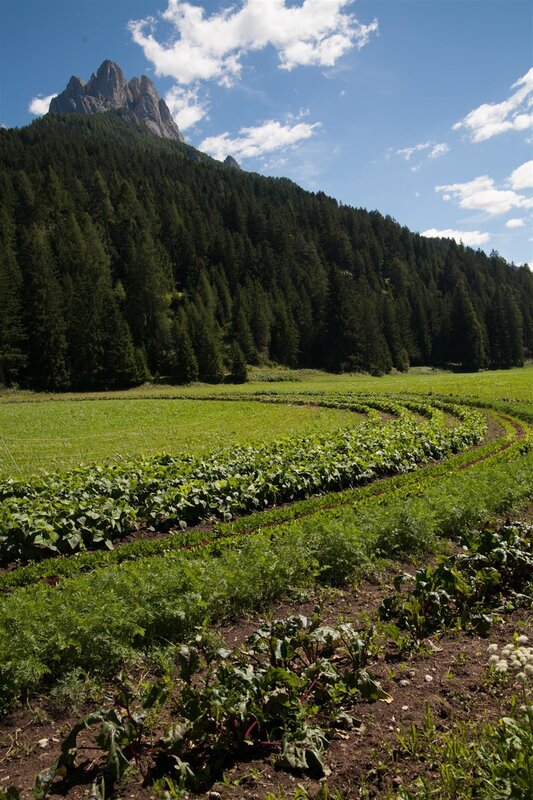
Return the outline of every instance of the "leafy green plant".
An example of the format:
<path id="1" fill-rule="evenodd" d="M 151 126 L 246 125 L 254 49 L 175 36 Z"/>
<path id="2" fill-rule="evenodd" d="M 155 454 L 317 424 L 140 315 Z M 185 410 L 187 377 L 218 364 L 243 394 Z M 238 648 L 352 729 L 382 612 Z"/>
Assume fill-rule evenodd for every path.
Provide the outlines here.
<path id="1" fill-rule="evenodd" d="M 396 593 L 383 600 L 380 609 L 381 619 L 394 621 L 399 627 L 408 630 L 418 641 L 439 630 L 453 626 L 474 630 L 483 635 L 489 632 L 494 611 L 505 611 L 530 601 L 533 571 L 533 526 L 517 523 L 502 526 L 498 529 L 486 528 L 479 534 L 464 537 L 465 551 L 443 559 L 434 567 L 426 567 L 417 571 L 415 577 L 401 573 L 394 581 Z M 415 582 L 406 596 L 401 590 L 406 580 Z"/>
<path id="2" fill-rule="evenodd" d="M 0 483 L 0 561 L 27 560 L 97 548 L 112 548 L 114 541 L 141 526 L 164 531 L 172 526 L 187 527 L 207 518 L 228 520 L 237 515 L 276 504 L 365 483 L 376 477 L 410 471 L 427 458 L 439 458 L 477 443 L 485 432 L 485 422 L 480 412 L 447 403 L 395 399 L 331 395 L 315 400 L 325 406 L 355 411 L 368 410 L 369 420 L 364 425 L 331 433 L 292 437 L 259 446 L 238 447 L 203 457 L 162 455 L 136 461 L 81 468 L 57 475 L 46 475 L 31 481 L 9 479 Z M 394 415 L 395 419 L 383 424 L 377 409 Z M 454 414 L 457 423 L 451 427 L 446 425 L 445 412 Z M 422 422 L 413 412 L 426 417 Z M 274 399 L 256 396 L 264 402 Z"/>
<path id="3" fill-rule="evenodd" d="M 434 472 L 415 474 L 407 484 L 395 482 L 389 493 L 375 494 L 377 485 L 370 487 L 354 510 L 348 506 L 333 515 L 325 509 L 308 518 L 261 529 L 261 514 L 255 517 L 256 531 L 250 536 L 235 535 L 245 528 L 245 520 L 230 524 L 235 534 L 193 549 L 161 549 L 162 539 L 153 555 L 139 547 L 137 559 L 102 563 L 87 574 L 83 572 L 89 554 L 71 557 L 73 576 L 18 588 L 0 597 L 0 704 L 5 706 L 35 690 L 45 682 L 54 683 L 71 670 L 86 670 L 101 676 L 112 674 L 130 659 L 149 656 L 154 649 L 183 639 L 204 620 L 210 623 L 252 609 L 262 610 L 275 600 L 311 587 L 322 579 L 321 567 L 327 567 L 323 580 L 331 582 L 331 575 L 349 574 L 348 554 L 353 547 L 354 571 L 375 555 L 374 543 L 392 513 L 405 506 L 407 496 L 414 494 L 432 510 L 437 535 L 447 519 L 453 497 L 454 518 L 480 522 L 512 503 L 516 504 L 531 496 L 533 484 L 532 456 L 511 449 L 461 470 L 442 464 L 436 481 Z M 338 572 L 335 565 L 336 549 L 331 544 L 330 525 L 344 536 Z"/>
<path id="4" fill-rule="evenodd" d="M 178 771 L 178 784 L 167 781 L 165 791 L 175 795 L 186 787 L 202 789 L 220 775 L 227 760 L 260 743 L 278 748 L 278 766 L 322 776 L 329 772 L 323 757 L 335 727 L 352 727 L 355 723 L 349 712 L 357 702 L 391 701 L 366 668 L 370 630 L 362 637 L 349 623 L 333 627 L 322 625 L 317 612 L 311 618 L 295 616 L 266 623 L 250 636 L 242 647 L 233 652 L 223 648 L 213 651 L 210 640 L 200 634 L 176 651 L 177 675 L 166 675 L 160 681 L 135 687 L 121 676 L 113 707 L 94 711 L 75 725 L 61 744 L 61 752 L 54 766 L 38 775 L 35 788 L 36 800 L 42 800 L 51 790 L 55 780 L 70 775 L 75 766 L 78 734 L 89 728 L 97 727 L 96 742 L 106 754 L 106 774 L 114 781 L 120 781 L 134 760 L 138 764 L 139 755 L 149 751 L 155 766 L 146 779 L 151 782 Z M 166 721 L 158 737 L 154 733 L 164 708 Z"/>

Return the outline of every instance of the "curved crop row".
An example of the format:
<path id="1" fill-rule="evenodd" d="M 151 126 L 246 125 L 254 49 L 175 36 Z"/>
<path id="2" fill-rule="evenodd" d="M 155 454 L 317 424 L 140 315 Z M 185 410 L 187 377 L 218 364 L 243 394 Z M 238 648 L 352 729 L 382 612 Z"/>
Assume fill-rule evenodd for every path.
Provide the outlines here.
<path id="1" fill-rule="evenodd" d="M 252 535 L 259 530 L 310 517 L 324 510 L 333 513 L 351 506 L 360 509 L 365 502 L 381 504 L 388 502 L 389 498 L 405 497 L 419 493 L 421 487 L 483 462 L 488 466 L 502 460 L 514 460 L 531 446 L 528 437 L 518 441 L 516 427 L 504 418 L 497 417 L 504 434 L 471 451 L 466 450 L 412 471 L 395 475 L 384 481 L 374 482 L 333 493 L 316 495 L 293 503 L 251 513 L 228 522 L 216 522 L 210 527 L 194 528 L 172 531 L 164 537 L 150 538 L 137 538 L 112 550 L 95 550 L 77 553 L 75 558 L 63 555 L 0 573 L 0 591 L 6 591 L 45 580 L 54 584 L 59 582 L 60 577 L 68 577 L 103 566 L 131 561 L 150 556 L 158 556 L 184 549 L 192 554 L 200 549 L 231 541 L 233 537 Z"/>
<path id="2" fill-rule="evenodd" d="M 361 484 L 379 476 L 410 471 L 427 458 L 439 458 L 477 443 L 485 433 L 484 417 L 477 411 L 452 405 L 410 400 L 403 404 L 398 399 L 332 395 L 322 403 L 357 410 L 364 406 L 394 414 L 395 418 L 387 422 L 373 418 L 353 429 L 344 429 L 332 434 L 297 436 L 258 446 L 238 447 L 202 458 L 190 456 L 159 456 L 139 461 L 76 469 L 63 474 L 45 476 L 33 481 L 8 480 L 0 484 L 0 561 L 8 562 L 104 546 L 112 547 L 112 541 L 141 526 L 162 530 L 176 524 L 183 527 L 211 518 L 231 519 L 235 515 L 280 503 Z M 445 412 L 454 414 L 458 422 L 452 427 L 447 426 Z M 417 419 L 412 410 L 428 418 Z"/>
<path id="3" fill-rule="evenodd" d="M 261 609 L 296 590 L 308 590 L 317 582 L 341 585 L 366 568 L 374 556 L 409 555 L 431 552 L 439 535 L 456 536 L 461 530 L 472 530 L 494 515 L 507 512 L 532 496 L 533 454 L 520 454 L 516 443 L 495 460 L 486 458 L 465 470 L 418 478 L 419 472 L 413 473 L 413 484 L 333 514 L 325 509 L 311 517 L 255 532 L 253 536 L 236 536 L 191 550 L 168 552 L 123 563 L 106 564 L 52 584 L 42 582 L 0 595 L 0 706 L 9 706 L 15 698 L 78 669 L 111 676 L 126 660 L 188 637 L 196 627 L 251 609 Z"/>

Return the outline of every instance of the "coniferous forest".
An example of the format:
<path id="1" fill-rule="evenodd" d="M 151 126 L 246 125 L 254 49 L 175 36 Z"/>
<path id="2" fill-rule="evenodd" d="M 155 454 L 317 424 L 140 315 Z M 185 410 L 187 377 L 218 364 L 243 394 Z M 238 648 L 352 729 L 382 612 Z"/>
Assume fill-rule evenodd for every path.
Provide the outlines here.
<path id="1" fill-rule="evenodd" d="M 287 179 L 266 178 L 220 164 L 183 143 L 160 140 L 112 114 L 49 116 L 23 129 L 0 130 L 0 384 L 52 390 L 127 387 L 158 376 L 174 382 L 221 381 L 227 373 L 244 380 L 247 365 L 272 360 L 292 367 L 319 367 L 334 371 L 363 370 L 378 374 L 415 365 L 453 366 L 467 370 L 520 365 L 533 351 L 533 275 L 527 266 L 515 267 L 494 252 L 490 256 L 447 240 L 428 239 L 415 234 L 377 212 L 343 206 L 322 193 L 308 193 Z"/>

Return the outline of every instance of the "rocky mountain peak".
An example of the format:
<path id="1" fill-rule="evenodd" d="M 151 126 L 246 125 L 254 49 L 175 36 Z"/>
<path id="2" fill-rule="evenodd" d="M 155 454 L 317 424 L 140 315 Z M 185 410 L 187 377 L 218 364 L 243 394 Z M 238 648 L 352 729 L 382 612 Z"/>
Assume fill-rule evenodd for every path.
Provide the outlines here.
<path id="1" fill-rule="evenodd" d="M 65 90 L 51 101 L 49 113 L 74 113 L 91 114 L 112 111 L 120 112 L 123 118 L 144 123 L 153 134 L 162 138 L 183 141 L 183 137 L 164 100 L 160 98 L 152 81 L 146 76 L 132 78 L 128 83 L 120 67 L 113 61 L 105 60 L 86 84 L 78 77 L 72 76 Z"/>
<path id="2" fill-rule="evenodd" d="M 227 167 L 228 167 L 241 170 L 242 168 L 240 164 L 238 162 L 233 156 L 229 155 L 227 155 L 223 163 Z"/>
<path id="3" fill-rule="evenodd" d="M 117 64 L 106 59 L 92 76 L 85 88 L 87 93 L 104 102 L 110 103 L 113 107 L 124 107 L 131 98 L 131 94 L 123 72 Z"/>

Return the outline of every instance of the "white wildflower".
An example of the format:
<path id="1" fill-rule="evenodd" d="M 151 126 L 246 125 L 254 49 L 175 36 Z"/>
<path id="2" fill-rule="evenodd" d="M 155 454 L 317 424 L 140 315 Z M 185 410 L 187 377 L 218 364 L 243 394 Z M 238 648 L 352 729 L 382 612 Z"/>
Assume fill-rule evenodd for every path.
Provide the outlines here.
<path id="1" fill-rule="evenodd" d="M 527 646 L 528 637 L 524 635 L 518 636 L 515 633 L 515 638 L 513 642 L 505 645 L 499 654 L 497 645 L 489 645 L 487 649 L 491 654 L 488 660 L 489 667 L 496 673 L 503 674 L 509 671 L 516 675 L 517 680 L 525 683 L 533 677 L 533 646 Z"/>

